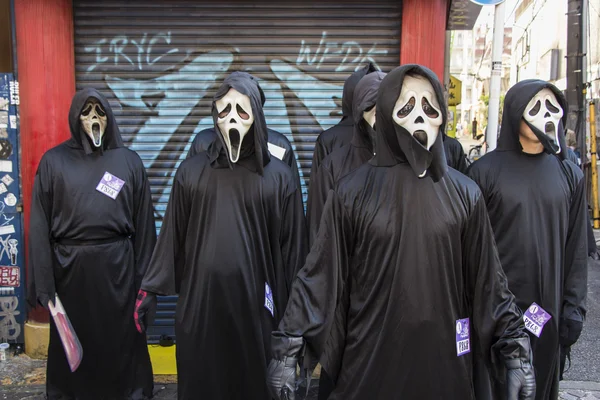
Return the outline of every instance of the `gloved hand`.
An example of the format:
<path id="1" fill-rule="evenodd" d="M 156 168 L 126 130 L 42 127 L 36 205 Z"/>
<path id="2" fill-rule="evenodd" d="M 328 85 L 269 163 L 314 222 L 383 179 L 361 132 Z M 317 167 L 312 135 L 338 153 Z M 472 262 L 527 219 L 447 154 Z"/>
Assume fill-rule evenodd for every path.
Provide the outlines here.
<path id="1" fill-rule="evenodd" d="M 569 347 L 576 343 L 579 338 L 583 328 L 583 322 L 578 320 L 562 318 L 560 322 L 559 333 L 559 341 L 561 346 L 565 347 Z"/>
<path id="2" fill-rule="evenodd" d="M 139 333 L 144 333 L 149 325 L 153 322 L 157 306 L 156 294 L 149 292 L 140 289 L 137 295 L 134 312 L 134 319 L 136 327 Z"/>
<path id="3" fill-rule="evenodd" d="M 507 400 L 534 400 L 536 392 L 536 385 L 534 369 L 529 361 L 513 360 L 516 361 L 520 361 L 521 366 L 516 368 L 509 368 L 507 371 Z"/>
<path id="4" fill-rule="evenodd" d="M 294 400 L 296 387 L 296 367 L 298 363 L 298 355 L 303 346 L 303 339 L 300 337 L 279 337 L 273 339 L 275 349 L 274 352 L 275 359 L 271 360 L 267 369 L 267 383 L 271 396 L 276 400 Z"/>
<path id="5" fill-rule="evenodd" d="M 267 369 L 267 383 L 272 397 L 277 400 L 295 400 L 296 372 L 296 366 L 298 362 L 298 359 L 294 357 L 284 357 L 284 360 L 271 360 L 271 361 Z"/>

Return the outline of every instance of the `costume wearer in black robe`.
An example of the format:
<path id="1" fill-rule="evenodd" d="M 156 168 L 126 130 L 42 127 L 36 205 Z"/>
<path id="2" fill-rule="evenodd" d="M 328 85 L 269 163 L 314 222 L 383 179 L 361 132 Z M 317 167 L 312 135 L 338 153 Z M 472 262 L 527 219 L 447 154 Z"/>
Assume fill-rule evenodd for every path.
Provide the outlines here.
<path id="1" fill-rule="evenodd" d="M 529 101 L 542 89 L 548 88 L 554 93 L 564 112 L 562 122 L 566 120 L 567 103 L 560 91 L 548 82 L 537 80 L 526 80 L 516 84 L 506 94 L 501 132 L 496 150 L 482 157 L 470 167 L 469 174 L 478 184 L 482 190 L 496 238 L 500 259 L 507 276 L 510 289 L 514 294 L 521 309 L 526 310 L 535 302 L 552 316 L 545 325 L 540 338 L 531 335 L 537 379 L 537 399 L 557 399 L 559 383 L 559 343 L 570 346 L 576 341 L 581 331 L 586 312 L 585 303 L 587 288 L 586 226 L 587 212 L 583 174 L 578 167 L 566 159 L 566 147 L 561 125 L 558 131 L 561 154 L 555 154 L 545 134 L 529 124 L 544 146 L 545 151 L 539 154 L 524 153 L 519 138 L 520 124 Z"/>
<path id="2" fill-rule="evenodd" d="M 177 346 L 178 399 L 270 399 L 265 381 L 266 364 L 270 358 L 270 334 L 276 327 L 286 306 L 292 280 L 305 260 L 307 241 L 303 207 L 294 175 L 288 166 L 268 153 L 266 127 L 257 83 L 245 74 L 233 72 L 223 83 L 215 95 L 212 113 L 220 140 L 212 143 L 208 150 L 184 161 L 177 171 L 165 217 L 154 254 L 142 285 L 142 290 L 159 295 L 179 294 L 175 322 Z M 217 123 L 216 101 L 225 96 L 231 87 L 250 98 L 254 120 L 252 127 L 243 140 L 238 163 L 232 163 Z M 267 297 L 273 308 L 272 312 L 265 306 Z M 267 296 L 266 284 L 270 287 L 273 296 Z"/>
<path id="3" fill-rule="evenodd" d="M 40 162 L 34 182 L 29 235 L 29 301 L 32 306 L 37 302 L 45 306 L 58 294 L 83 348 L 83 359 L 78 369 L 71 373 L 54 321 L 50 322 L 46 391 L 49 399 L 146 399 L 152 397 L 153 383 L 152 369 L 145 336 L 137 332 L 132 318 L 136 295 L 148 265 L 156 239 L 150 187 L 142 161 L 137 154 L 123 146 L 119 130 L 108 101 L 95 89 L 84 89 L 74 96 L 69 114 L 69 122 L 72 138 L 46 152 Z M 102 106 L 108 119 L 101 149 L 92 147 L 88 137 L 80 126 L 80 115 L 88 99 L 96 99 Z M 114 200 L 96 189 L 106 173 L 123 180 L 124 185 Z"/>
<path id="4" fill-rule="evenodd" d="M 363 164 L 373 157 L 374 147 L 371 135 L 374 135 L 374 131 L 363 118 L 363 112 L 373 107 L 377 98 L 377 92 L 385 74 L 381 72 L 374 72 L 363 77 L 354 90 L 353 107 L 353 127 L 354 135 L 349 143 L 335 150 L 324 158 L 317 172 L 312 174 L 310 184 L 307 205 L 307 218 L 309 229 L 309 238 L 311 246 L 316 237 L 323 208 L 330 190 L 334 188 L 335 184 L 338 180 Z"/>
<path id="5" fill-rule="evenodd" d="M 363 113 L 375 106 L 378 88 L 386 74 L 378 71 L 369 74 L 362 78 L 356 86 L 353 99 L 354 133 L 351 142 L 340 148 L 336 149 L 323 160 L 316 174 L 311 177 L 307 208 L 307 219 L 309 223 L 309 239 L 311 246 L 316 237 L 322 212 L 329 192 L 338 180 L 369 160 L 374 154 L 374 129 L 363 119 Z M 319 399 L 327 399 L 334 387 L 333 383 L 326 370 L 322 367 L 319 384 Z"/>
<path id="6" fill-rule="evenodd" d="M 429 152 L 406 130 L 393 122 L 393 111 L 407 73 L 423 76 L 431 82 L 439 104 L 443 104 L 442 88 L 434 73 L 422 66 L 408 65 L 394 69 L 382 81 L 377 99 L 376 126 L 376 155 L 368 162 L 342 178 L 328 196 L 315 243 L 294 283 L 286 311 L 272 342 L 274 359 L 269 366 L 269 387 L 278 400 L 281 386 L 288 390 L 296 357 L 303 353 L 317 356 L 336 384 L 330 399 L 439 399 L 443 398 L 474 399 L 473 352 L 481 352 L 486 366 L 501 374 L 508 368 L 507 379 L 530 361 L 529 343 L 520 312 L 507 286 L 499 261 L 481 192 L 471 180 L 446 165 L 442 137 L 446 115 L 442 106 L 443 122 Z M 470 318 L 471 352 L 457 357 L 457 322 Z M 335 346 L 328 339 L 338 336 L 344 339 Z M 533 386 L 533 372 L 530 368 L 528 378 Z M 426 176 L 419 177 L 425 168 Z"/>
<path id="7" fill-rule="evenodd" d="M 377 69 L 371 62 L 368 65 L 356 71 L 347 78 L 344 84 L 342 102 L 342 118 L 339 123 L 321 133 L 316 140 L 311 167 L 311 175 L 316 173 L 321 164 L 322 160 L 334 150 L 348 144 L 352 140 L 354 119 L 353 112 L 353 104 L 354 90 L 359 81 L 367 74 L 377 71 Z"/>
<path id="8" fill-rule="evenodd" d="M 460 142 L 456 139 L 448 136 L 445 133 L 443 137 L 443 142 L 447 163 L 448 166 L 464 174 L 466 174 L 468 167 L 466 160 L 466 156 L 463 148 Z"/>
<path id="9" fill-rule="evenodd" d="M 298 187 L 301 188 L 301 183 L 296 158 L 291 144 L 285 135 L 273 129 L 267 128 L 268 143 L 281 149 L 275 149 L 275 153 L 270 151 L 271 155 L 280 159 L 290 167 L 296 179 Z M 212 142 L 216 140 L 219 140 L 214 128 L 212 127 L 203 130 L 197 133 L 188 152 L 187 159 L 197 154 L 206 151 Z M 263 107 L 266 99 L 263 91 L 259 86 L 261 100 Z M 252 75 L 247 74 L 250 79 L 255 79 Z M 282 157 L 278 152 L 284 151 Z"/>

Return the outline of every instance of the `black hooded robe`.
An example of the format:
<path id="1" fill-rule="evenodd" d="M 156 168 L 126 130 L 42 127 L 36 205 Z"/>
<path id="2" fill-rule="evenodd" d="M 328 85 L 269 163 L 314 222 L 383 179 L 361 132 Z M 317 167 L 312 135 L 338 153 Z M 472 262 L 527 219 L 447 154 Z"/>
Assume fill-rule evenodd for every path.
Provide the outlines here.
<path id="1" fill-rule="evenodd" d="M 347 78 L 344 84 L 342 99 L 342 118 L 340 122 L 332 127 L 322 132 L 318 137 L 315 144 L 311 167 L 311 174 L 315 174 L 320 166 L 323 159 L 334 150 L 344 146 L 352 141 L 354 119 L 352 101 L 353 103 L 354 90 L 359 81 L 367 74 L 377 71 L 377 69 L 371 62 L 368 65 L 356 71 Z"/>
<path id="2" fill-rule="evenodd" d="M 267 128 L 268 139 L 268 143 L 278 147 L 284 151 L 283 156 L 276 155 L 271 152 L 271 154 L 278 158 L 290 167 L 298 187 L 301 188 L 301 183 L 296 158 L 290 141 L 280 132 Z M 216 140 L 220 140 L 217 135 L 214 128 L 208 128 L 197 133 L 187 154 L 187 158 L 190 158 L 208 149 L 212 142 Z"/>
<path id="3" fill-rule="evenodd" d="M 223 140 L 213 142 L 208 151 L 185 160 L 178 169 L 156 248 L 141 289 L 160 295 L 179 294 L 175 320 L 177 344 L 178 399 L 246 399 L 269 400 L 265 377 L 267 363 L 270 358 L 270 334 L 276 327 L 286 306 L 292 279 L 305 260 L 307 240 L 302 202 L 295 179 L 288 166 L 268 153 L 265 121 L 256 82 L 243 73 L 230 74 L 215 95 L 215 101 L 223 97 L 231 87 L 250 97 L 255 121 L 243 142 L 239 160 L 235 165 L 230 162 Z M 213 118 L 218 133 L 216 108 L 213 101 Z M 272 294 L 267 294 L 267 285 Z"/>
<path id="4" fill-rule="evenodd" d="M 481 351 L 487 366 L 502 369 L 501 361 L 528 360 L 528 355 L 513 339 L 526 337 L 521 315 L 508 288 L 498 258 L 484 202 L 477 186 L 465 176 L 446 167 L 441 132 L 429 153 L 410 134 L 394 124 L 392 114 L 405 74 L 410 72 L 426 76 L 435 88 L 439 103 L 443 104 L 442 88 L 433 72 L 419 66 L 407 65 L 390 72 L 382 82 L 377 99 L 377 136 L 375 157 L 340 180 L 335 189 L 329 192 L 317 237 L 305 264 L 294 282 L 286 311 L 277 331 L 273 333 L 273 354 L 278 361 L 287 355 L 287 337 L 303 337 L 308 353 L 318 357 L 337 384 L 330 400 L 405 399 L 474 399 L 473 376 L 473 352 Z M 457 320 L 470 318 L 472 352 L 457 357 L 456 329 Z M 336 330 L 342 330 L 346 339 L 331 347 L 328 340 Z M 425 166 L 428 174 L 420 180 L 417 176 Z"/>
<path id="5" fill-rule="evenodd" d="M 153 375 L 145 335 L 138 333 L 134 324 L 133 315 L 136 296 L 149 262 L 156 239 L 150 187 L 142 161 L 137 154 L 123 146 L 118 128 L 108 101 L 95 89 L 84 89 L 74 96 L 69 114 L 69 121 L 72 138 L 46 152 L 40 162 L 34 182 L 29 233 L 29 301 L 32 306 L 37 302 L 45 306 L 58 294 L 83 348 L 83 359 L 78 369 L 71 373 L 55 324 L 51 318 L 46 387 L 48 399 L 146 399 L 152 397 Z M 80 125 L 79 117 L 88 98 L 96 98 L 106 111 L 107 123 L 102 148 L 94 151 Z M 125 182 L 115 200 L 98 191 L 97 187 L 107 172 Z"/>
<path id="6" fill-rule="evenodd" d="M 530 334 L 536 372 L 537 386 L 536 399 L 557 399 L 559 383 L 559 325 L 562 318 L 583 322 L 585 315 L 585 300 L 587 288 L 586 224 L 587 212 L 583 174 L 577 166 L 566 160 L 566 148 L 563 135 L 559 132 L 562 154 L 528 154 L 523 152 L 519 140 L 519 125 L 528 102 L 543 88 L 550 88 L 555 94 L 563 109 L 567 110 L 565 98 L 554 86 L 540 80 L 526 80 L 516 84 L 506 95 L 502 126 L 497 149 L 481 158 L 470 167 L 469 174 L 481 188 L 487 207 L 494 232 L 502 265 L 507 276 L 510 290 L 514 293 L 520 308 L 525 311 L 535 302 L 551 315 L 552 319 L 545 325 L 540 338 Z"/>
<path id="7" fill-rule="evenodd" d="M 368 131 L 367 124 L 363 119 L 362 113 L 375 105 L 378 88 L 385 74 L 381 72 L 374 72 L 365 76 L 355 88 L 353 96 L 353 137 L 349 143 L 335 150 L 323 159 L 319 168 L 311 177 L 307 203 L 307 219 L 309 231 L 309 241 L 311 245 L 316 237 L 322 212 L 329 190 L 333 189 L 335 184 L 338 180 L 363 164 L 373 157 L 374 147 Z"/>
<path id="8" fill-rule="evenodd" d="M 468 167 L 464 150 L 460 142 L 456 139 L 448 136 L 444 134 L 443 138 L 443 142 L 447 163 L 448 166 L 464 174 L 466 174 Z"/>

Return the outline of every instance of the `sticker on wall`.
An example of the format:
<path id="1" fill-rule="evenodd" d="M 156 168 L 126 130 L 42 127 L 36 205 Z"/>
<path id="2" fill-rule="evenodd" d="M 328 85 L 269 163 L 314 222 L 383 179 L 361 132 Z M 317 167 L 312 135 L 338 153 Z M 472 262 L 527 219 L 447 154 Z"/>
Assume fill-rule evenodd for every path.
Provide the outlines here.
<path id="1" fill-rule="evenodd" d="M 9 119 L 8 116 L 8 112 L 0 111 L 0 128 L 4 128 L 4 129 L 8 128 Z"/>
<path id="2" fill-rule="evenodd" d="M 0 97 L 0 110 L 4 111 L 8 111 L 9 104 L 9 100 L 6 98 L 4 98 Z"/>
<path id="3" fill-rule="evenodd" d="M 15 233 L 15 230 L 13 225 L 8 225 L 6 226 L 0 226 L 0 235 L 12 234 Z M 0 237 L 0 242 L 2 242 L 2 240 Z"/>
<path id="4" fill-rule="evenodd" d="M 8 190 L 4 183 L 0 183 L 0 194 L 6 193 Z"/>
<path id="5" fill-rule="evenodd" d="M 10 161 L 0 160 L 0 172 L 7 172 L 12 173 L 13 171 L 13 165 L 12 161 Z"/>
<path id="6" fill-rule="evenodd" d="M 20 268 L 12 266 L 0 266 L 0 286 L 11 287 L 20 287 Z"/>
<path id="7" fill-rule="evenodd" d="M 8 193 L 4 200 L 4 203 L 8 206 L 13 207 L 17 204 L 17 200 L 16 196 L 12 193 Z"/>
<path id="8" fill-rule="evenodd" d="M 2 159 L 7 160 L 12 154 L 12 145 L 8 139 L 0 139 L 0 159 Z"/>
<path id="9" fill-rule="evenodd" d="M 13 238 L 9 235 L 5 238 L 0 238 L 0 244 L 2 247 L 0 250 L 0 262 L 3 262 L 5 255 L 12 266 L 17 265 L 18 261 L 18 240 Z"/>
<path id="10" fill-rule="evenodd" d="M 9 83 L 10 97 L 11 104 L 15 105 L 19 105 L 20 103 L 19 86 L 19 82 L 17 81 L 10 81 Z"/>
<path id="11" fill-rule="evenodd" d="M 11 185 L 14 181 L 14 180 L 10 175 L 6 174 L 1 180 L 7 187 Z"/>
<path id="12" fill-rule="evenodd" d="M 3 128 L 0 128 L 0 139 L 7 139 L 8 137 L 8 133 L 7 129 Z"/>
<path id="13" fill-rule="evenodd" d="M 17 129 L 17 120 L 15 115 L 10 115 L 9 118 L 10 124 L 10 128 L 13 129 Z"/>
<path id="14" fill-rule="evenodd" d="M 0 287 L 0 296 L 9 296 L 14 295 L 15 289 L 12 287 Z"/>

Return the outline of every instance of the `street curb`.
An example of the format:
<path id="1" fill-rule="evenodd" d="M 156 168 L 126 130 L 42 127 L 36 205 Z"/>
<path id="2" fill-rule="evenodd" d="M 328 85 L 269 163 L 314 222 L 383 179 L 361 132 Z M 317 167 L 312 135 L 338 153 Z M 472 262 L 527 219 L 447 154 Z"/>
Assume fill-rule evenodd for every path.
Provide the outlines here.
<path id="1" fill-rule="evenodd" d="M 566 389 L 573 390 L 596 391 L 600 391 L 600 382 L 580 381 L 560 381 L 560 390 L 564 390 Z"/>

